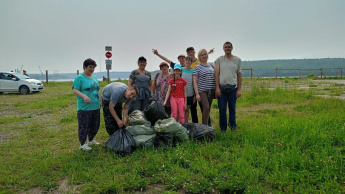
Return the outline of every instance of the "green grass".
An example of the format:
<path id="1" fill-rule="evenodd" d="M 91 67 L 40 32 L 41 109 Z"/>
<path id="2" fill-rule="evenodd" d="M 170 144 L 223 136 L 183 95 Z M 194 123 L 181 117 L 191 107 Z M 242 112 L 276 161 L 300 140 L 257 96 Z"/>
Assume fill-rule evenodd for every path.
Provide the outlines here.
<path id="1" fill-rule="evenodd" d="M 244 192 L 257 193 L 278 193 L 282 192 L 295 193 L 345 193 L 345 171 L 345 100 L 333 98 L 321 98 L 314 95 L 320 94 L 319 83 L 311 83 L 317 85 L 309 89 L 299 89 L 298 85 L 311 85 L 310 81 L 284 78 L 278 80 L 272 79 L 243 79 L 242 97 L 237 100 L 237 119 L 240 129 L 235 133 L 228 132 L 224 134 L 220 133 L 218 123 L 219 114 L 217 108 L 217 101 L 212 102 L 211 119 L 218 136 L 214 141 L 201 143 L 192 141 L 179 144 L 175 147 L 147 149 L 138 149 L 130 156 L 122 157 L 97 146 L 90 153 L 79 151 L 76 109 L 76 98 L 71 89 L 72 82 L 51 82 L 45 85 L 46 90 L 36 94 L 22 95 L 5 93 L 0 96 L 0 165 L 0 193 L 31 192 L 33 188 L 42 192 L 57 191 L 63 182 L 67 180 L 68 190 L 62 192 L 101 193 L 121 193 L 145 191 L 149 193 L 173 193 L 177 192 L 198 193 L 240 193 Z M 101 127 L 95 139 L 103 144 L 109 138 L 105 130 L 103 118 L 101 114 Z M 326 87 L 330 95 L 343 93 L 345 85 L 339 84 Z M 107 82 L 100 82 L 102 88 Z"/>

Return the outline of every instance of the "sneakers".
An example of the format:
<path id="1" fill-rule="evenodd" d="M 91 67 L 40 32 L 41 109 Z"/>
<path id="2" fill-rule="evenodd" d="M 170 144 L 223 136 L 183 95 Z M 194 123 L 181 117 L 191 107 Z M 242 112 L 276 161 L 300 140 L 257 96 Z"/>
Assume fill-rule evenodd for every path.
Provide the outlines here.
<path id="1" fill-rule="evenodd" d="M 78 148 L 84 151 L 90 151 L 93 149 L 86 144 L 83 145 L 79 147 L 81 148 Z"/>
<path id="2" fill-rule="evenodd" d="M 94 145 L 98 146 L 101 144 L 97 142 L 98 141 L 93 140 L 89 142 L 88 141 L 88 146 L 94 146 Z"/>

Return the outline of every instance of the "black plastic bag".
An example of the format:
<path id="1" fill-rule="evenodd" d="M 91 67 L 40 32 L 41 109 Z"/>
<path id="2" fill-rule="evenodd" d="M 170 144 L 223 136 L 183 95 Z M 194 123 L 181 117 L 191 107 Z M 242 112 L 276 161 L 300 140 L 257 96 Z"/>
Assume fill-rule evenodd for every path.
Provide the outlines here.
<path id="1" fill-rule="evenodd" d="M 116 153 L 121 155 L 124 156 L 131 154 L 135 149 L 136 148 L 136 144 L 134 139 L 130 133 L 125 128 L 121 128 L 115 132 L 105 144 L 104 147 L 115 152 Z"/>
<path id="2" fill-rule="evenodd" d="M 187 130 L 190 137 L 193 139 L 201 141 L 208 140 L 212 140 L 215 138 L 216 134 L 216 133 L 212 127 L 210 127 L 207 125 L 196 123 L 186 123 L 181 125 L 187 129 Z"/>
<path id="3" fill-rule="evenodd" d="M 177 140 L 178 139 L 171 134 L 169 133 L 156 133 L 156 137 L 154 143 L 154 147 L 172 147 L 176 146 Z"/>
<path id="4" fill-rule="evenodd" d="M 145 115 L 147 120 L 151 122 L 151 126 L 155 126 L 154 125 L 156 121 L 165 119 L 169 118 L 168 114 L 166 113 L 164 108 L 162 104 L 157 101 L 153 100 L 150 104 L 150 105 L 146 107 L 144 111 L 143 111 Z"/>

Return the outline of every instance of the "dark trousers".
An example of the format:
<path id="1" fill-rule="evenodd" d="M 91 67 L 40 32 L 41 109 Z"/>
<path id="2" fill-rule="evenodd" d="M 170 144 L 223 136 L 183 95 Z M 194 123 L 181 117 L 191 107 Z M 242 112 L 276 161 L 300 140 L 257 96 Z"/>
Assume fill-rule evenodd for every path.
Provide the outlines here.
<path id="1" fill-rule="evenodd" d="M 200 94 L 201 102 L 198 104 L 202 105 L 203 108 L 202 113 L 202 124 L 207 125 L 211 124 L 210 123 L 210 111 L 213 99 L 214 99 L 214 90 L 209 90 L 211 91 L 206 91 L 198 93 Z"/>
<path id="2" fill-rule="evenodd" d="M 116 121 L 112 115 L 109 109 L 109 101 L 102 100 L 103 115 L 105 123 L 105 127 L 107 132 L 110 136 L 116 131 L 120 128 L 119 127 Z M 122 104 L 118 103 L 117 103 L 114 108 L 115 111 L 118 117 L 122 120 Z"/>
<path id="3" fill-rule="evenodd" d="M 219 117 L 219 123 L 221 131 L 226 131 L 227 129 L 227 116 L 226 114 L 227 106 L 228 104 L 229 114 L 229 120 L 228 120 L 231 130 L 236 130 L 237 125 L 236 122 L 236 105 L 237 97 L 236 99 L 237 88 L 228 93 L 222 93 L 221 97 L 218 97 Z"/>
<path id="4" fill-rule="evenodd" d="M 198 123 L 198 119 L 197 108 L 197 102 L 199 101 L 194 101 L 196 102 L 192 104 L 190 108 L 191 112 L 192 122 L 194 123 Z M 199 104 L 201 111 L 203 111 L 202 103 L 200 101 Z M 208 120 L 208 124 L 211 124 L 211 121 L 209 116 Z"/>
<path id="5" fill-rule="evenodd" d="M 89 142 L 90 140 L 91 142 L 96 135 L 99 129 L 100 123 L 100 110 L 98 109 L 96 110 L 84 111 L 80 110 L 77 112 L 78 124 L 78 132 L 79 140 L 81 145 L 85 144 L 88 135 L 89 138 Z"/>

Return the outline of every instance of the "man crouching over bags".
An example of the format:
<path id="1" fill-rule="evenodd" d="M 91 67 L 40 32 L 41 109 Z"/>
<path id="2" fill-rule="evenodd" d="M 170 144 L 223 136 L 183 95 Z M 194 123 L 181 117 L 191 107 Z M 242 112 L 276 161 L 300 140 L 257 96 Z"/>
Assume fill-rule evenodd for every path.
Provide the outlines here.
<path id="1" fill-rule="evenodd" d="M 135 87 L 129 88 L 126 84 L 119 82 L 109 83 L 103 90 L 102 95 L 102 101 L 103 113 L 105 124 L 106 130 L 109 135 L 111 135 L 117 130 L 121 128 L 126 124 L 128 116 L 128 107 L 131 102 L 133 97 L 136 97 L 138 93 L 138 89 L 134 86 Z M 122 107 L 123 102 L 126 104 Z M 122 115 L 122 110 L 123 112 L 123 118 Z"/>

